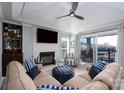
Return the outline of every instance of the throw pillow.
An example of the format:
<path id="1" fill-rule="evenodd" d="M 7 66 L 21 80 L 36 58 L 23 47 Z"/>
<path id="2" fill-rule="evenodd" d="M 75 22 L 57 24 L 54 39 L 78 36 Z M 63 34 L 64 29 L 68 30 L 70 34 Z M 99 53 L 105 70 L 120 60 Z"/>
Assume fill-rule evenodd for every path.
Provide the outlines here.
<path id="1" fill-rule="evenodd" d="M 78 90 L 80 88 L 76 87 L 72 87 L 64 86 L 59 86 L 48 84 L 44 84 L 46 85 L 40 85 L 36 88 L 43 90 L 43 89 L 46 90 Z"/>
<path id="2" fill-rule="evenodd" d="M 27 72 L 33 68 L 35 66 L 36 66 L 35 62 L 31 59 L 26 59 L 23 63 L 27 71 Z"/>
<path id="3" fill-rule="evenodd" d="M 40 72 L 37 66 L 34 66 L 34 67 L 30 69 L 27 73 L 33 80 Z"/>
<path id="4" fill-rule="evenodd" d="M 93 64 L 89 72 L 89 74 L 92 79 L 104 69 L 106 65 L 105 61 L 98 61 L 94 64 Z"/>

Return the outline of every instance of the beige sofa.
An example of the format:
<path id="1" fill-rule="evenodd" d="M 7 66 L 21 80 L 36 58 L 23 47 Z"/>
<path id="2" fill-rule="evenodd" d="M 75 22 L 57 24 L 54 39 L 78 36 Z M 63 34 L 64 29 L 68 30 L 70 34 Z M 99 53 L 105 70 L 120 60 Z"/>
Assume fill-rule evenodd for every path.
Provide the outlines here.
<path id="1" fill-rule="evenodd" d="M 90 66 L 86 66 L 86 69 L 88 70 L 84 71 L 83 71 L 76 76 L 65 83 L 63 84 L 66 86 L 76 86 L 83 90 L 102 90 L 119 89 L 120 85 L 121 76 L 122 68 L 118 63 L 111 63 L 107 65 L 105 69 L 101 72 L 93 79 L 91 79 L 91 78 L 88 73 L 89 73 L 90 67 L 92 66 L 88 67 Z"/>
<path id="2" fill-rule="evenodd" d="M 36 85 L 37 86 L 40 84 L 49 84 L 58 85 L 60 86 L 61 84 L 55 79 L 47 73 L 42 69 L 42 65 L 40 64 L 38 65 L 38 69 L 39 68 L 41 72 L 32 80 L 26 73 L 26 71 L 24 67 L 18 62 L 17 61 L 13 61 L 12 63 L 11 61 L 7 67 L 7 72 L 5 84 L 5 89 L 10 90 L 33 90 L 37 89 Z"/>
<path id="3" fill-rule="evenodd" d="M 19 62 L 15 61 L 12 62 L 11 61 L 7 67 L 7 73 L 5 83 L 5 88 L 3 89 L 12 90 L 35 90 L 39 84 L 50 84 L 57 85 L 61 86 L 61 84 L 55 79 L 44 71 L 42 65 L 39 64 L 38 67 L 41 71 L 33 80 L 26 74 L 26 70 L 25 69 Z M 92 80 L 91 79 L 89 75 L 88 76 L 88 71 L 83 71 L 78 75 L 68 81 L 63 85 L 67 86 L 74 86 L 78 87 L 83 90 L 90 90 L 94 89 L 97 90 L 112 89 L 116 89 L 119 84 L 121 75 L 121 71 L 120 66 L 116 63 L 112 63 L 107 66 L 106 69 L 99 74 Z"/>

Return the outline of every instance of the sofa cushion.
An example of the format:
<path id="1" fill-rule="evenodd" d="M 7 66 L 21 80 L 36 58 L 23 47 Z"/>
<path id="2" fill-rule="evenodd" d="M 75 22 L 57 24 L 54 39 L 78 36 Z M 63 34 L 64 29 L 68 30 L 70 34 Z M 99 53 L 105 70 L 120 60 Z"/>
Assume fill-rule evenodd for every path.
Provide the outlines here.
<path id="1" fill-rule="evenodd" d="M 36 88 L 35 84 L 34 83 L 30 77 L 25 73 L 20 73 L 20 77 L 19 75 L 21 82 L 22 80 L 23 85 L 25 90 L 35 90 Z"/>
<path id="2" fill-rule="evenodd" d="M 41 84 L 52 84 L 52 85 L 62 85 L 54 78 L 52 76 L 49 75 L 47 76 L 47 75 L 46 76 L 42 77 L 41 78 L 38 76 L 39 78 L 37 78 L 37 75 L 36 78 L 34 78 L 34 80 L 33 80 L 36 86 L 42 85 Z M 42 73 L 42 72 L 41 72 Z M 36 79 L 37 78 L 37 79 Z"/>
<path id="3" fill-rule="evenodd" d="M 92 81 L 91 77 L 89 75 L 89 71 L 84 71 L 80 72 L 77 76 L 78 76 L 90 82 Z"/>
<path id="4" fill-rule="evenodd" d="M 46 71 L 42 70 L 33 80 L 34 81 L 36 81 L 47 76 L 49 76 L 49 75 Z"/>
<path id="5" fill-rule="evenodd" d="M 39 70 L 43 70 L 43 65 L 41 64 L 36 64 Z"/>
<path id="6" fill-rule="evenodd" d="M 99 81 L 95 81 L 97 82 L 93 82 L 90 84 L 81 88 L 81 90 L 108 90 L 109 89 L 107 85 Z"/>
<path id="7" fill-rule="evenodd" d="M 73 87 L 74 86 L 75 86 L 79 88 L 80 89 L 84 86 L 88 85 L 89 83 L 90 85 L 90 82 L 80 77 L 76 76 L 75 77 L 71 79 L 62 85 L 67 86 Z"/>
<path id="8" fill-rule="evenodd" d="M 117 63 L 109 63 L 111 64 L 107 65 L 107 67 L 92 80 L 95 81 L 100 81 L 104 83 L 109 86 L 110 89 L 112 89 L 114 85 L 114 83 L 116 79 L 118 74 L 119 74 L 120 68 L 119 64 Z"/>
<path id="9" fill-rule="evenodd" d="M 8 82 L 7 90 L 24 90 L 25 89 L 23 85 L 24 84 L 22 84 L 20 79 L 16 79 Z"/>
<path id="10" fill-rule="evenodd" d="M 89 72 L 89 76 L 90 75 L 92 79 L 104 69 L 106 64 L 105 61 L 98 61 L 94 64 L 93 64 Z"/>
<path id="11" fill-rule="evenodd" d="M 10 66 L 11 64 L 8 66 L 8 77 L 9 81 L 17 79 L 19 76 L 18 75 L 18 71 L 17 67 L 14 67 Z M 14 66 L 16 66 L 15 64 Z M 11 61 L 11 63 L 12 63 L 12 62 Z"/>
<path id="12" fill-rule="evenodd" d="M 16 62 L 16 67 L 17 65 L 18 69 L 23 70 L 25 73 L 26 71 L 26 70 L 23 65 L 18 62 Z"/>
<path id="13" fill-rule="evenodd" d="M 75 87 L 63 86 L 59 86 L 48 84 L 44 84 L 46 85 L 40 85 L 39 84 L 38 89 L 44 90 L 42 89 L 47 90 L 78 90 L 80 88 Z"/>
<path id="14" fill-rule="evenodd" d="M 30 69 L 27 73 L 33 80 L 40 72 L 37 66 L 34 66 L 34 67 Z"/>
<path id="15" fill-rule="evenodd" d="M 9 90 L 13 90 L 11 89 L 16 90 L 26 90 L 24 89 L 28 90 L 30 90 L 28 89 L 32 90 L 36 89 L 36 87 L 34 83 L 30 77 L 25 73 L 26 72 L 18 67 L 20 66 L 16 64 L 18 64 L 17 61 L 12 61 L 14 62 L 10 62 L 8 66 L 8 78 L 7 76 L 8 81 L 7 88 Z M 20 62 L 19 64 L 21 65 Z"/>
<path id="16" fill-rule="evenodd" d="M 8 76 L 10 81 L 11 80 L 18 78 L 18 70 L 24 72 L 26 72 L 26 69 L 17 61 L 13 61 L 9 63 L 7 67 L 7 78 Z M 15 72 L 15 73 L 14 74 L 14 72 Z"/>

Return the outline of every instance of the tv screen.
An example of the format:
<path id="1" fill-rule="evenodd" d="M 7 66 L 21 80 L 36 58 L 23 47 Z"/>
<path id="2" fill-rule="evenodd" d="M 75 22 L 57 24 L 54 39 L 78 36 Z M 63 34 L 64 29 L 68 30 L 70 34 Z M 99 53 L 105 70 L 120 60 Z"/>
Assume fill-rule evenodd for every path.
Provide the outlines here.
<path id="1" fill-rule="evenodd" d="M 37 42 L 40 43 L 58 43 L 58 33 L 57 32 L 44 29 L 42 29 L 38 28 L 37 31 Z"/>

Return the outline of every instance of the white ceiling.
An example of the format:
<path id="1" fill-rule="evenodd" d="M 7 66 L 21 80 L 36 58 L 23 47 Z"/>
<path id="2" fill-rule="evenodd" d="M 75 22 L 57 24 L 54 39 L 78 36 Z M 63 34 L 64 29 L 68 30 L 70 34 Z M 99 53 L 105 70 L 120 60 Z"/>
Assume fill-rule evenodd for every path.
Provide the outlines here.
<path id="1" fill-rule="evenodd" d="M 12 14 L 12 19 L 28 23 L 34 24 L 40 26 L 47 27 L 55 29 L 59 31 L 64 31 L 74 33 L 78 33 L 84 31 L 89 30 L 93 28 L 98 27 L 102 25 L 107 24 L 121 20 L 124 20 L 124 3 L 121 2 L 119 3 L 112 2 L 108 3 L 103 3 L 79 2 L 78 8 L 75 13 L 82 16 L 86 19 L 82 20 L 77 19 L 74 17 L 67 17 L 59 19 L 55 19 L 58 17 L 63 15 L 68 14 L 71 7 L 71 3 L 69 2 L 65 3 L 67 2 L 32 2 L 34 3 L 28 2 L 25 3 L 21 2 L 15 2 L 11 4 L 12 9 L 10 9 L 11 12 L 12 10 L 11 16 Z M 0 12 L 0 16 L 5 15 L 5 13 L 4 12 L 8 12 L 10 10 L 6 11 L 3 9 L 1 9 L 1 6 L 3 3 L 1 3 L 0 8 Z M 3 8 L 5 7 L 7 8 L 6 4 L 4 3 Z M 3 10 L 3 14 L 1 12 L 2 12 L 1 10 Z M 9 13 L 8 16 L 10 17 Z M 7 15 L 7 13 L 6 13 L 6 17 Z"/>

